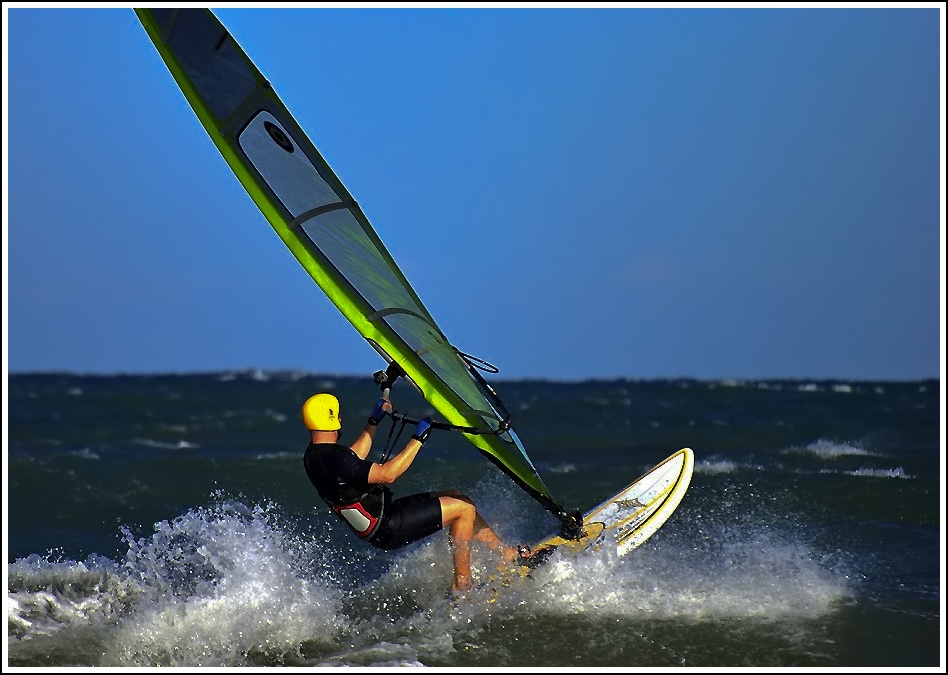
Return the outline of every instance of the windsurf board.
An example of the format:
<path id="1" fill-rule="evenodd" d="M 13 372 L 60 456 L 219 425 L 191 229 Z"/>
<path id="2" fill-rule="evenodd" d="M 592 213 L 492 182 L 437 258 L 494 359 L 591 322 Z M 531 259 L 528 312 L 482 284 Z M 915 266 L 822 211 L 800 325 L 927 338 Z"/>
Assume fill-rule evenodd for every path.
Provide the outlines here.
<path id="1" fill-rule="evenodd" d="M 691 448 L 682 448 L 652 468 L 616 494 L 585 513 L 583 519 L 583 535 L 578 539 L 565 539 L 558 534 L 545 538 L 532 547 L 533 551 L 554 548 L 576 553 L 589 549 L 612 549 L 621 557 L 642 544 L 663 525 L 677 508 L 690 484 L 694 466 L 694 456 Z"/>

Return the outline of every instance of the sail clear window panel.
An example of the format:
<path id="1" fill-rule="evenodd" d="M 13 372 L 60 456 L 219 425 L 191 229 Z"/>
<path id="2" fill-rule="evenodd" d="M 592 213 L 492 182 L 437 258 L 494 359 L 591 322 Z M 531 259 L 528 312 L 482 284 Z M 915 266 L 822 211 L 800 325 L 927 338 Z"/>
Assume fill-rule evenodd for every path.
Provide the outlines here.
<path id="1" fill-rule="evenodd" d="M 329 204 L 338 203 L 341 199 L 322 177 L 295 140 L 283 127 L 274 116 L 265 111 L 259 111 L 241 132 L 238 139 L 241 149 L 270 188 L 294 218 L 310 210 Z"/>
<path id="2" fill-rule="evenodd" d="M 380 251 L 348 209 L 336 209 L 302 221 L 301 227 L 315 245 L 374 310 L 402 308 L 424 314 Z M 324 180 L 294 139 L 270 113 L 261 110 L 239 135 L 238 141 L 247 158 L 293 218 L 319 207 L 339 203 L 341 199 Z"/>

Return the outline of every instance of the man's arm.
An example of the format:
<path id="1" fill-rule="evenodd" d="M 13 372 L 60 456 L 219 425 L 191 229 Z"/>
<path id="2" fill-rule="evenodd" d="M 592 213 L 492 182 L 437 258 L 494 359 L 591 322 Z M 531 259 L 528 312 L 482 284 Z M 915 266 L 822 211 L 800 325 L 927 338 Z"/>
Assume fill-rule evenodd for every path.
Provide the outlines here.
<path id="1" fill-rule="evenodd" d="M 375 431 L 379 423 L 384 417 L 385 413 L 393 409 L 390 401 L 381 398 L 377 403 L 363 430 L 350 447 L 360 459 L 366 459 L 371 449 Z"/>
<path id="2" fill-rule="evenodd" d="M 366 459 L 371 449 L 375 431 L 378 427 L 367 423 L 365 427 L 357 438 L 350 447 L 360 459 Z"/>
<path id="3" fill-rule="evenodd" d="M 368 479 L 369 484 L 391 484 L 409 468 L 430 432 L 431 424 L 428 418 L 418 421 L 416 433 L 401 452 L 384 464 L 373 463 L 369 470 Z"/>

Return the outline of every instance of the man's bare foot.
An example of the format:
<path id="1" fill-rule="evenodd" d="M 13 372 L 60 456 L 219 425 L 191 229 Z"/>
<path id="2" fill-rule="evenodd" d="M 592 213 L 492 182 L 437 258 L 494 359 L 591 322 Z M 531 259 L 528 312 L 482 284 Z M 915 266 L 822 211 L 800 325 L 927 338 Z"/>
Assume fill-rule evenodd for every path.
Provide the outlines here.
<path id="1" fill-rule="evenodd" d="M 518 563 L 521 565 L 527 564 L 524 561 L 534 554 L 529 547 L 523 544 L 516 546 L 505 546 L 502 550 L 503 565 L 501 565 L 500 569 L 511 563 Z"/>
<path id="2" fill-rule="evenodd" d="M 517 549 L 517 555 L 516 560 L 519 565 L 534 569 L 547 559 L 553 552 L 555 548 L 549 547 L 541 547 L 534 550 L 525 545 L 520 545 Z"/>
<path id="3" fill-rule="evenodd" d="M 502 555 L 504 563 L 510 563 L 516 561 L 520 555 L 520 548 L 516 546 L 511 546 L 502 548 Z"/>

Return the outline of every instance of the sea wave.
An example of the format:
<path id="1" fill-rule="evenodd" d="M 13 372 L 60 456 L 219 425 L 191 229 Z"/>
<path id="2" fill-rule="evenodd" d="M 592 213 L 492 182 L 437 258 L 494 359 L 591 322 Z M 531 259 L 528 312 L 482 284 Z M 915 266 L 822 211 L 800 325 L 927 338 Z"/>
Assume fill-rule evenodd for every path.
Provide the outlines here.
<path id="1" fill-rule="evenodd" d="M 577 471 L 577 465 L 570 462 L 565 462 L 554 465 L 548 465 L 544 464 L 543 467 L 545 471 L 549 471 L 550 473 L 563 474 L 573 473 Z"/>
<path id="2" fill-rule="evenodd" d="M 857 445 L 847 442 L 841 442 L 824 439 L 820 439 L 804 447 L 791 447 L 782 451 L 783 454 L 808 454 L 827 459 L 833 459 L 846 456 L 867 456 L 875 454 Z"/>
<path id="3" fill-rule="evenodd" d="M 127 611 L 141 595 L 141 588 L 119 571 L 118 565 L 105 557 L 93 556 L 85 561 L 59 561 L 34 554 L 8 565 L 8 640 L 15 642 L 53 634 L 74 626 L 93 623 L 108 624 Z"/>
<path id="4" fill-rule="evenodd" d="M 70 455 L 84 459 L 93 460 L 97 460 L 101 459 L 101 455 L 98 453 L 88 448 L 82 448 L 82 449 L 70 452 Z"/>
<path id="5" fill-rule="evenodd" d="M 886 478 L 911 479 L 915 477 L 906 473 L 902 467 L 891 469 L 861 468 L 860 469 L 838 472 L 848 475 L 860 477 Z"/>
<path id="6" fill-rule="evenodd" d="M 200 446 L 183 439 L 173 442 L 160 441 L 147 438 L 134 438 L 133 443 L 143 446 L 164 449 L 178 450 L 189 449 L 195 449 Z"/>
<path id="7" fill-rule="evenodd" d="M 297 653 L 303 642 L 333 641 L 342 622 L 339 606 L 342 596 L 330 567 L 320 564 L 321 554 L 308 543 L 282 529 L 272 506 L 249 506 L 225 500 L 212 508 L 192 510 L 173 521 L 156 523 L 153 536 L 137 539 L 123 527 L 128 549 L 122 562 L 99 557 L 83 562 L 52 560 L 35 555 L 9 564 L 8 619 L 12 654 L 34 639 L 57 634 L 65 643 L 91 639 L 102 642 L 102 653 L 94 665 L 173 666 L 249 665 L 255 654 L 265 654 L 268 661 L 281 661 Z"/>
<path id="8" fill-rule="evenodd" d="M 742 470 L 749 470 L 758 471 L 763 469 L 761 465 L 747 463 L 731 460 L 710 458 L 697 461 L 694 467 L 694 472 L 709 474 L 723 474 L 732 473 Z"/>

